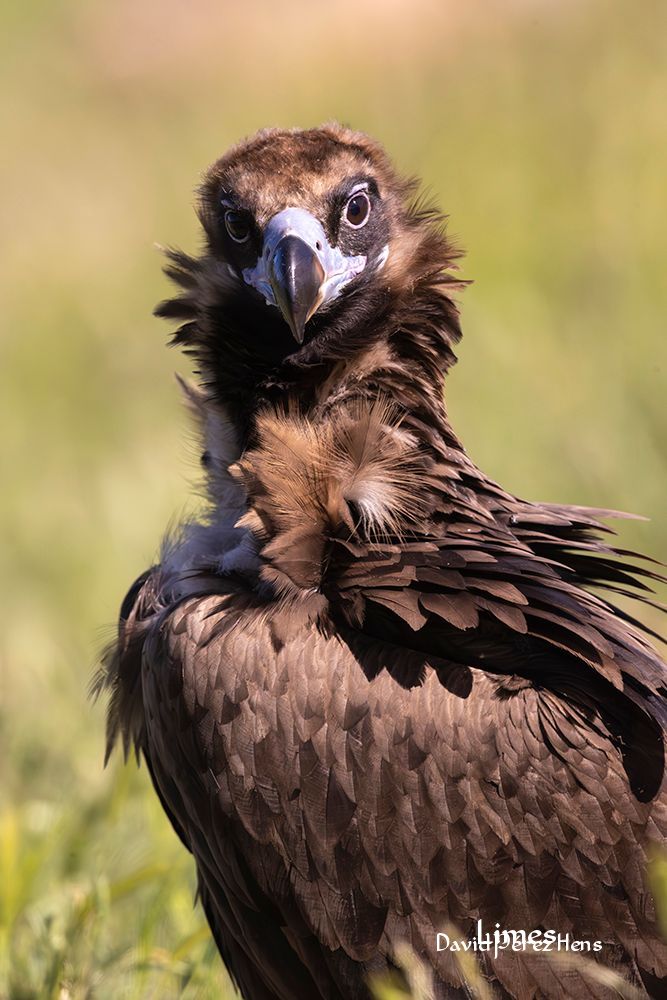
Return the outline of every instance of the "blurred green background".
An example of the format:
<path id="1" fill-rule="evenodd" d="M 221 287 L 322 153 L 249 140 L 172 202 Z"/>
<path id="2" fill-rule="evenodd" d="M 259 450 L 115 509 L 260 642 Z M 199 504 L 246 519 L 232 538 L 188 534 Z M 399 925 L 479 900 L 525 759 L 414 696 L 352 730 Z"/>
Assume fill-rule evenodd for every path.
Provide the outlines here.
<path id="1" fill-rule="evenodd" d="M 102 771 L 104 710 L 87 702 L 88 684 L 100 649 L 111 634 L 124 589 L 154 556 L 161 534 L 196 498 L 197 456 L 172 374 L 188 365 L 163 346 L 168 332 L 150 313 L 167 288 L 154 242 L 198 246 L 191 194 L 201 170 L 240 137 L 268 124 L 309 126 L 334 117 L 381 138 L 402 170 L 417 172 L 451 218 L 451 230 L 468 250 L 463 273 L 476 281 L 463 295 L 464 342 L 449 387 L 450 415 L 474 459 L 507 487 L 524 497 L 596 504 L 642 512 L 653 520 L 623 526 L 623 542 L 667 558 L 666 477 L 667 153 L 667 5 L 659 0 L 453 2 L 405 1 L 238 3 L 162 0 L 4 2 L 0 18 L 1 207 L 0 245 L 0 378 L 2 574 L 0 753 L 0 998 L 219 997 L 229 989 L 192 899 L 192 866 L 162 814 L 144 771 L 115 760 Z"/>

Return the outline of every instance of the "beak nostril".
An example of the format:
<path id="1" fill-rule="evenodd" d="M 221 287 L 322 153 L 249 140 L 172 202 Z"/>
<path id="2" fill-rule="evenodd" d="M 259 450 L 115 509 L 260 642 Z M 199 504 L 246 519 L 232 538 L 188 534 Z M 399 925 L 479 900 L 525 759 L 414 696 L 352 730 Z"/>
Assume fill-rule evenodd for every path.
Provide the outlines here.
<path id="1" fill-rule="evenodd" d="M 320 251 L 322 250 L 322 246 L 320 241 L 316 241 L 316 243 L 315 245 L 317 250 Z"/>

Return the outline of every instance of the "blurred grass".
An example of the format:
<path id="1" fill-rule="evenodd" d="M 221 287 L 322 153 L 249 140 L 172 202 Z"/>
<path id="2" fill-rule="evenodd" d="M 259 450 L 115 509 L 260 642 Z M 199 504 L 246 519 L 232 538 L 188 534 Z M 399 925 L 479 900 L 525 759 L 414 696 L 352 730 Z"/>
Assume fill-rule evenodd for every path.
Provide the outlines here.
<path id="1" fill-rule="evenodd" d="M 192 867 L 164 818 L 143 772 L 114 763 L 102 772 L 103 707 L 88 705 L 85 692 L 97 653 L 113 626 L 124 588 L 152 559 L 164 526 L 188 504 L 195 464 L 171 372 L 184 364 L 162 346 L 167 332 L 149 314 L 166 290 L 154 241 L 193 248 L 198 241 L 190 194 L 200 171 L 232 142 L 266 124 L 309 125 L 336 117 L 381 138 L 403 170 L 420 172 L 469 252 L 463 272 L 477 282 L 465 292 L 463 362 L 450 379 L 452 419 L 476 461 L 507 486 L 527 498 L 600 504 L 645 513 L 652 523 L 623 526 L 623 541 L 663 558 L 667 557 L 665 363 L 667 175 L 667 5 L 647 0 L 640 10 L 615 0 L 513 0 L 468 6 L 431 0 L 321 4 L 253 2 L 245 5 L 147 0 L 33 2 L 4 4 L 0 16 L 0 119 L 2 123 L 0 262 L 0 412 L 3 480 L 0 501 L 4 624 L 0 649 L 0 998 L 230 996 L 192 900 Z"/>

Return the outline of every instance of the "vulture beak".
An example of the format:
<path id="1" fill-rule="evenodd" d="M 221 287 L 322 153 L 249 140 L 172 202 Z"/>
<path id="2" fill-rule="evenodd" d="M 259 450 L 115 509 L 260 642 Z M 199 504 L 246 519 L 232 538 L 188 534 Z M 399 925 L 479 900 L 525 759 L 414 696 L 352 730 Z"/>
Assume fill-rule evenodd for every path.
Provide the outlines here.
<path id="1" fill-rule="evenodd" d="M 262 252 L 255 266 L 242 271 L 244 281 L 262 294 L 268 304 L 278 308 L 298 344 L 303 344 L 306 324 L 317 310 L 335 298 L 346 284 L 363 271 L 366 264 L 366 256 L 345 256 L 338 247 L 331 247 L 322 224 L 309 212 L 300 208 L 287 208 L 273 216 L 265 226 Z"/>
<path id="2" fill-rule="evenodd" d="M 320 292 L 325 279 L 325 272 L 314 249 L 297 235 L 284 235 L 270 258 L 269 267 L 270 281 L 276 303 L 284 319 L 288 324 L 297 343 L 303 344 L 305 325 L 319 305 L 321 300 Z"/>

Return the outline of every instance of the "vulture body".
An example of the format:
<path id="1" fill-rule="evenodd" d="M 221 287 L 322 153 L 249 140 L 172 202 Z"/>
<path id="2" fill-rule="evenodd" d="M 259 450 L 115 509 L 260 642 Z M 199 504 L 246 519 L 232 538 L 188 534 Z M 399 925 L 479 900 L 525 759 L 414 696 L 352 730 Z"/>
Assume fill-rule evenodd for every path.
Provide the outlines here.
<path id="1" fill-rule="evenodd" d="M 201 429 L 210 513 L 165 542 L 161 561 L 134 584 L 122 607 L 118 641 L 108 655 L 109 750 L 119 736 L 145 759 L 164 809 L 196 862 L 200 897 L 223 960 L 246 1000 L 368 999 L 370 976 L 394 967 L 401 943 L 408 943 L 430 971 L 434 997 L 470 997 L 462 965 L 443 937 L 472 940 L 480 929 L 551 932 L 589 943 L 563 967 L 555 948 L 476 952 L 491 995 L 510 999 L 617 996 L 593 962 L 612 968 L 643 995 L 666 995 L 667 958 L 647 877 L 647 858 L 667 833 L 664 772 L 665 666 L 635 620 L 609 603 L 615 593 L 649 600 L 656 564 L 613 548 L 603 521 L 610 511 L 523 502 L 482 475 L 450 429 L 442 388 L 460 332 L 454 301 L 456 257 L 436 214 L 414 200 L 415 184 L 398 178 L 381 147 L 364 135 L 333 125 L 307 131 L 265 131 L 236 147 L 209 170 L 201 190 L 200 215 L 207 242 L 200 258 L 170 251 L 168 272 L 180 291 L 157 311 L 181 323 L 174 339 L 195 357 L 201 384 L 185 388 Z"/>

